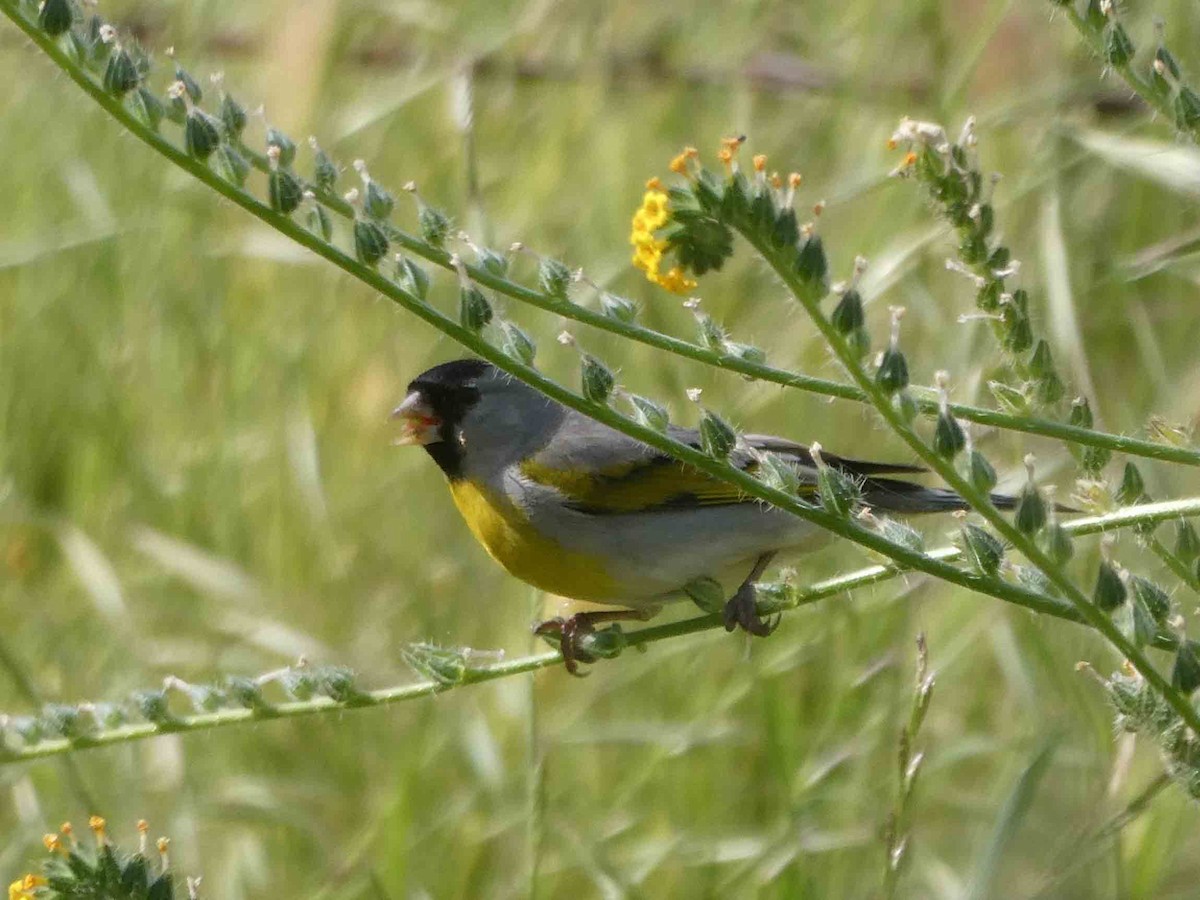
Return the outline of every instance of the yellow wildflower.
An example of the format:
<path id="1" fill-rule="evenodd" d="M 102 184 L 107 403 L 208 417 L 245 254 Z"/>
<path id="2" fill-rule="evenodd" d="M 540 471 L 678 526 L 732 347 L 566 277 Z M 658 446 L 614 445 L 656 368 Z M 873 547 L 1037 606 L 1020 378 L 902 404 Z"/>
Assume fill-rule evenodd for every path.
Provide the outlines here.
<path id="1" fill-rule="evenodd" d="M 665 187 L 660 179 L 656 176 L 653 176 L 648 179 L 645 186 L 647 190 L 654 191 L 665 191 Z"/>
<path id="2" fill-rule="evenodd" d="M 47 884 L 46 878 L 32 874 L 27 875 L 11 883 L 8 889 L 8 900 L 33 900 L 35 890 Z"/>
<path id="3" fill-rule="evenodd" d="M 666 224 L 668 219 L 667 204 L 667 195 L 660 191 L 649 191 L 644 194 L 642 206 L 639 212 L 645 214 L 650 230 L 656 230 Z"/>
<path id="4" fill-rule="evenodd" d="M 685 294 L 696 286 L 696 282 L 686 277 L 682 269 L 678 265 L 665 274 L 661 272 L 663 256 L 668 247 L 667 241 L 656 238 L 654 233 L 670 222 L 667 194 L 661 190 L 661 183 L 652 179 L 642 199 L 642 204 L 633 216 L 630 235 L 630 243 L 634 248 L 631 260 L 633 265 L 645 274 L 647 280 L 677 294 Z M 689 147 L 672 162 L 672 170 L 686 172 L 687 161 L 696 152 Z"/>
<path id="5" fill-rule="evenodd" d="M 688 157 L 686 153 L 680 153 L 671 160 L 668 166 L 671 172 L 682 175 L 687 175 L 687 165 Z"/>
<path id="6" fill-rule="evenodd" d="M 764 154 L 755 154 L 752 158 L 753 167 L 756 172 L 761 173 L 765 172 L 767 161 L 767 156 Z"/>
<path id="7" fill-rule="evenodd" d="M 658 284 L 670 292 L 677 294 L 686 294 L 697 286 L 697 282 L 686 277 L 680 267 L 675 266 L 667 274 L 659 277 Z"/>

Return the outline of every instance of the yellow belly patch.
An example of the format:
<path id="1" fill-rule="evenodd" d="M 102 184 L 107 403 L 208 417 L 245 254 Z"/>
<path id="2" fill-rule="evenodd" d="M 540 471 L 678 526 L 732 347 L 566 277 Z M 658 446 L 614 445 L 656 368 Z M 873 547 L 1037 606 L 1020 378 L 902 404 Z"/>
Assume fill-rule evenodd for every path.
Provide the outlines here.
<path id="1" fill-rule="evenodd" d="M 580 553 L 566 550 L 555 541 L 538 533 L 523 514 L 505 498 L 497 496 L 494 492 L 466 480 L 450 482 L 450 489 L 455 503 L 471 531 L 492 558 L 514 576 L 542 590 L 573 599 L 602 601 L 617 599 L 615 583 L 604 569 L 603 563 Z"/>

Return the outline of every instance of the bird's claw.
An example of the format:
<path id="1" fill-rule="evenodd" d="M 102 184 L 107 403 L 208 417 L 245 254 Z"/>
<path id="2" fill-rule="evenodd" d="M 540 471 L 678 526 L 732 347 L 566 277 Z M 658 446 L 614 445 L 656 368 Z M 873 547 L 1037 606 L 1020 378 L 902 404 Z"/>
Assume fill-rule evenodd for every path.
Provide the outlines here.
<path id="1" fill-rule="evenodd" d="M 577 677 L 585 677 L 588 673 L 579 671 L 579 662 L 592 663 L 596 661 L 596 657 L 581 646 L 581 640 L 595 631 L 588 620 L 578 615 L 566 618 L 556 617 L 542 622 L 535 626 L 534 634 L 540 636 L 557 636 L 561 653 L 565 667 L 570 674 Z"/>
<path id="2" fill-rule="evenodd" d="M 753 636 L 764 637 L 769 636 L 778 626 L 783 616 L 777 615 L 773 618 L 765 619 L 757 613 L 756 591 L 753 584 L 748 583 L 741 586 L 738 590 L 726 603 L 723 610 L 723 622 L 727 631 L 732 633 L 738 626 Z"/>

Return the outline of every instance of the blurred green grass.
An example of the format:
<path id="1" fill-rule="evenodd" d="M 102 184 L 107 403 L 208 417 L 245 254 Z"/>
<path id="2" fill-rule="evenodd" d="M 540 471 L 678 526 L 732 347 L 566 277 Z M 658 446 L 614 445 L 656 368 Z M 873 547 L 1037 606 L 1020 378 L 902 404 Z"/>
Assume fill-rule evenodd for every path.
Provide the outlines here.
<path id="1" fill-rule="evenodd" d="M 1105 669 L 1120 662 L 1087 633 L 914 578 L 792 613 L 770 642 L 705 634 L 600 666 L 582 683 L 556 670 L 389 710 L 220 732 L 78 755 L 83 784 L 116 829 L 143 815 L 174 837 L 174 857 L 216 897 L 499 897 L 528 895 L 531 702 L 545 764 L 539 896 L 869 897 L 879 884 L 896 734 L 908 703 L 914 634 L 927 631 L 939 680 L 924 736 L 929 762 L 918 791 L 909 897 L 1030 897 L 1060 874 L 1048 897 L 1189 897 L 1200 871 L 1197 811 L 1174 790 L 1083 866 L 1084 839 L 1159 770 L 1149 747 L 1123 761 L 1096 689 L 1073 670 L 1079 658 Z M 409 179 L 499 248 L 518 239 L 644 301 L 646 322 L 687 335 L 691 316 L 630 271 L 624 237 L 643 182 L 687 142 L 711 151 L 720 135 L 742 131 L 781 168 L 805 173 L 804 201 L 830 200 L 821 228 L 839 273 L 861 252 L 871 259 L 868 315 L 880 334 L 889 303 L 909 306 L 904 331 L 918 381 L 949 368 L 960 400 L 976 399 L 994 349 L 981 326 L 955 322 L 972 308 L 968 285 L 941 265 L 952 249 L 913 186 L 884 179 L 896 160 L 882 146 L 899 116 L 979 121 L 984 162 L 1006 175 L 996 194 L 1003 228 L 1067 370 L 1096 385 L 1098 418 L 1110 431 L 1138 431 L 1152 413 L 1197 423 L 1196 258 L 1169 245 L 1195 233 L 1198 153 L 1135 110 L 1041 3 L 672 4 L 595 3 L 136 2 L 112 0 L 105 15 L 136 26 L 158 57 L 172 43 L 196 75 L 222 69 L 232 90 L 298 139 L 312 131 L 345 164 L 359 156 L 393 189 Z M 268 669 L 301 655 L 353 665 L 371 685 L 408 678 L 397 649 L 415 639 L 519 653 L 529 648 L 530 590 L 500 572 L 470 539 L 427 458 L 391 447 L 384 418 L 412 374 L 458 353 L 452 345 L 175 173 L 111 123 L 15 33 L 0 27 L 0 140 L 5 206 L 0 232 L 0 637 L 45 700 L 113 699 L 171 674 L 199 679 Z M 689 409 L 682 392 L 693 384 L 745 426 L 881 457 L 904 454 L 861 408 L 742 381 L 582 331 L 583 344 L 620 367 L 623 383 Z M 823 348 L 760 266 L 741 259 L 701 285 L 706 307 L 778 363 L 836 377 Z M 17 871 L 58 821 L 90 813 L 58 763 L 0 769 L 0 872 Z M 1072 468 L 1062 447 L 1025 437 L 979 436 L 1012 479 L 1031 448 L 1067 491 Z M 1180 0 L 1130 10 L 1134 38 L 1149 43 L 1152 13 L 1165 16 L 1173 47 L 1196 46 L 1200 15 Z M 570 380 L 575 356 L 554 344 L 560 321 L 512 307 L 540 343 L 543 368 Z M 1055 750 L 1019 821 L 1005 821 L 1017 783 L 1051 740 Z M 863 563 L 860 552 L 834 546 L 801 563 L 806 579 Z M 1195 473 L 1144 466 L 1155 497 L 1197 492 Z M 30 701 L 2 674 L 0 710 L 25 711 Z M 473 96 L 472 142 L 457 115 L 466 83 Z M 1125 535 L 1120 558 L 1155 569 Z"/>

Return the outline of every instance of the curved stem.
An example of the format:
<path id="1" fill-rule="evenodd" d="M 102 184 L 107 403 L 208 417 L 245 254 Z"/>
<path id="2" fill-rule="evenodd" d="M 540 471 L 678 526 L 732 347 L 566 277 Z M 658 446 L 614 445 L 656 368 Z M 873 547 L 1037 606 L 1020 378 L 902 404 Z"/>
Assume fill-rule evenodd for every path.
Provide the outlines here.
<path id="1" fill-rule="evenodd" d="M 461 687 L 531 672 L 559 663 L 562 657 L 556 650 L 485 666 L 468 668 L 461 681 L 450 683 L 428 680 L 364 693 L 352 702 L 339 702 L 323 697 L 253 709 L 240 708 L 179 717 L 166 724 L 137 723 L 100 731 L 73 740 L 55 739 L 17 748 L 6 747 L 0 739 L 0 765 L 61 755 L 75 751 L 147 739 L 159 735 L 209 730 L 237 724 L 391 705 L 449 691 Z M 1081 536 L 1185 517 L 1200 516 L 1200 497 L 1125 508 L 1107 515 L 1079 518 L 1063 526 L 1074 535 Z M 787 602 L 773 606 L 771 611 L 789 611 L 841 594 L 896 578 L 909 570 L 895 563 L 867 567 L 796 589 Z M 626 647 L 641 647 L 674 638 L 724 627 L 720 615 L 705 615 L 625 633 Z M 928 551 L 927 558 L 948 562 L 962 557 L 959 547 L 947 546 Z M 1077 623 L 1082 621 L 1073 608 L 1061 603 L 1055 607 L 1035 609 Z M 1156 640 L 1156 646 L 1172 650 L 1178 643 L 1173 636 L 1163 633 Z"/>

